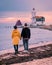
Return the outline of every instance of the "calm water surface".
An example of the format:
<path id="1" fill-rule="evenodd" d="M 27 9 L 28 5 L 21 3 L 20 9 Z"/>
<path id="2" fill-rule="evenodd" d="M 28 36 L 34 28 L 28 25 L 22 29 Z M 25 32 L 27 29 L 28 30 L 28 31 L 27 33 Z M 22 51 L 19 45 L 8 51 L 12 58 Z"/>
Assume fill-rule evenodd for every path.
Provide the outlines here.
<path id="1" fill-rule="evenodd" d="M 6 24 L 2 23 L 4 24 L 0 23 L 0 51 L 3 50 L 8 49 L 13 47 L 12 42 L 11 36 L 11 32 L 13 29 L 14 24 L 12 23 L 7 23 L 9 24 L 5 23 Z M 38 44 L 39 42 L 43 42 L 52 41 L 52 31 L 42 29 L 34 28 L 30 28 L 31 30 L 31 37 L 29 41 L 29 44 Z M 23 44 L 22 39 L 19 44 L 19 45 Z M 19 29 L 21 33 L 22 28 L 19 28 Z"/>

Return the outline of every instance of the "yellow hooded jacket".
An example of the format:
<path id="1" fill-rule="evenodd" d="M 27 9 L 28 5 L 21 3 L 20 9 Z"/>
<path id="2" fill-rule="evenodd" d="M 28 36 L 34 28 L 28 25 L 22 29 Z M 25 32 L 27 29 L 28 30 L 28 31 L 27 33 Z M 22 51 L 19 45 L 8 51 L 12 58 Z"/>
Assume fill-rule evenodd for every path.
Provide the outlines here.
<path id="1" fill-rule="evenodd" d="M 19 41 L 20 41 L 21 35 L 19 31 L 19 30 L 16 29 L 12 31 L 12 41 L 13 45 L 18 45 Z"/>

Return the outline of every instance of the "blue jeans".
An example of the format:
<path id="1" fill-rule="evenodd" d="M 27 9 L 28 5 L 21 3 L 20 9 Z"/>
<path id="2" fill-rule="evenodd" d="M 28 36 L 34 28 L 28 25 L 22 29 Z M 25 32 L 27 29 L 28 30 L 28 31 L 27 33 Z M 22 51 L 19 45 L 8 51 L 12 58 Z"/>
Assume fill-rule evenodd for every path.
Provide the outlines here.
<path id="1" fill-rule="evenodd" d="M 28 50 L 28 39 L 23 39 L 24 50 Z"/>

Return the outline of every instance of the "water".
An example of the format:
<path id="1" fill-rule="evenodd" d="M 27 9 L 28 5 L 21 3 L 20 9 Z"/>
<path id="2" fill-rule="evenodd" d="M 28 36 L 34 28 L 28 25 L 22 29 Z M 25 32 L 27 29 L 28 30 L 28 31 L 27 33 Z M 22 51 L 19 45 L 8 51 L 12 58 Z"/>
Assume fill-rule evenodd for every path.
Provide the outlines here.
<path id="1" fill-rule="evenodd" d="M 0 51 L 3 50 L 11 48 L 13 48 L 11 36 L 11 32 L 13 29 L 14 23 L 0 23 Z M 30 28 L 31 30 L 31 37 L 29 41 L 29 44 L 38 44 L 39 42 L 43 42 L 52 41 L 52 31 L 42 29 L 34 28 Z M 22 39 L 19 44 L 19 45 L 22 44 L 23 44 Z M 19 29 L 21 33 L 22 28 L 19 28 Z"/>

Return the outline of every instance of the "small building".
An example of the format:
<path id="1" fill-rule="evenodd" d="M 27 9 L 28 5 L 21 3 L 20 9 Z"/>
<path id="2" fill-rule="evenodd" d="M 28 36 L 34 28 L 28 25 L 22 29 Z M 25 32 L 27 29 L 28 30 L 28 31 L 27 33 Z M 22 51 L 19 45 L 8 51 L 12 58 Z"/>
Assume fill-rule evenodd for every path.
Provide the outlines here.
<path id="1" fill-rule="evenodd" d="M 36 23 L 41 23 L 43 26 L 43 24 L 45 21 L 45 17 L 41 16 L 35 16 L 36 20 Z"/>

